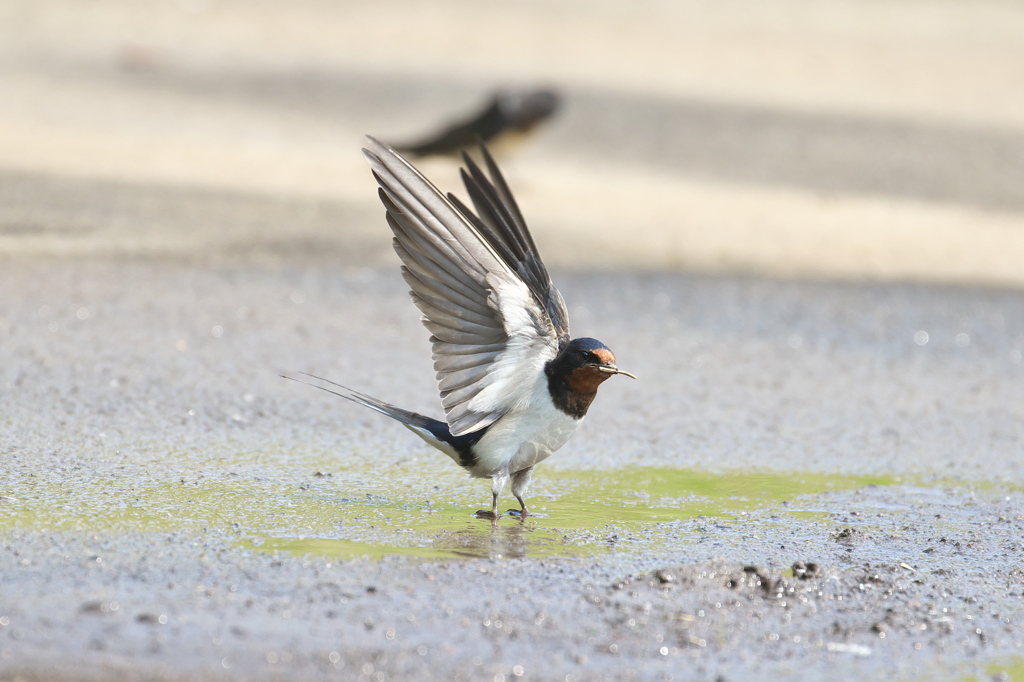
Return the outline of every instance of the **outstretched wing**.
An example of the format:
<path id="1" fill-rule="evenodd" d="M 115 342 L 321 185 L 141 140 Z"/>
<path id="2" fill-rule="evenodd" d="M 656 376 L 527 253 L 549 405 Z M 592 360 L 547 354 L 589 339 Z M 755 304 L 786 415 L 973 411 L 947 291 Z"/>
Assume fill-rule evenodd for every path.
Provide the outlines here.
<path id="1" fill-rule="evenodd" d="M 473 432 L 492 423 L 518 404 L 525 404 L 546 362 L 558 355 L 562 336 L 568 341 L 567 317 L 562 299 L 552 285 L 511 195 L 492 161 L 487 161 L 495 186 L 474 165 L 470 167 L 471 192 L 481 193 L 484 218 L 444 197 L 424 176 L 391 148 L 371 137 L 364 153 L 380 186 L 379 195 L 387 211 L 387 221 L 395 236 L 394 247 L 403 262 L 403 275 L 410 287 L 413 300 L 424 314 L 423 323 L 431 333 L 434 365 L 449 428 L 454 437 Z"/>
<path id="2" fill-rule="evenodd" d="M 493 185 L 468 154 L 462 154 L 468 171 L 461 168 L 461 176 L 476 210 L 475 214 L 450 192 L 447 197 L 460 211 L 480 231 L 510 269 L 516 272 L 530 290 L 537 302 L 544 307 L 559 337 L 559 350 L 569 342 L 568 314 L 562 297 L 554 286 L 513 196 L 487 148 L 481 143 L 481 151 Z"/>

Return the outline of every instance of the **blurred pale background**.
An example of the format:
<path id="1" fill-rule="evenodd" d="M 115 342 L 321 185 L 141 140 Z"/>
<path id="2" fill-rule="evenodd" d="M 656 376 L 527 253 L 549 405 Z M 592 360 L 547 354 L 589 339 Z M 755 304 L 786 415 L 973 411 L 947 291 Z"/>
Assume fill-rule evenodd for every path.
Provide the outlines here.
<path id="1" fill-rule="evenodd" d="M 222 0 L 6 0 L 0 4 L 0 255 L 110 255 L 274 262 L 299 258 L 382 264 L 392 258 L 372 179 L 358 151 L 364 133 L 404 141 L 472 111 L 497 87 L 544 85 L 564 93 L 564 110 L 534 136 L 500 161 L 552 266 L 749 272 L 782 276 L 1024 285 L 1024 2 L 826 0 L 609 2 L 362 2 Z M 443 189 L 456 189 L 455 164 L 431 159 L 423 168 Z"/>

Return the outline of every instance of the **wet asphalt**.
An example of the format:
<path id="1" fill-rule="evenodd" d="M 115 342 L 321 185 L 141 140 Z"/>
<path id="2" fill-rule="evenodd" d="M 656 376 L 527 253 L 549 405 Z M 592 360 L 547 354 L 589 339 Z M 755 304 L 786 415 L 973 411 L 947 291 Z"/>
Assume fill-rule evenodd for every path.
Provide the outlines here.
<path id="1" fill-rule="evenodd" d="M 602 338 L 640 381 L 607 383 L 578 437 L 535 473 L 545 518 L 488 522 L 468 518 L 488 492 L 405 431 L 331 396 L 280 379 L 281 372 L 310 371 L 429 414 L 436 411 L 426 340 L 395 269 L 309 263 L 265 266 L 112 259 L 8 259 L 0 271 L 0 330 L 3 476 L 0 503 L 0 671 L 5 679 L 719 679 L 981 679 L 1021 668 L 1024 502 L 1021 487 L 1024 296 L 1012 290 L 795 282 L 664 273 L 556 273 L 577 333 Z M 640 467 L 723 476 L 820 477 L 808 486 L 746 505 L 694 487 L 670 493 L 653 507 L 691 509 L 666 520 L 617 520 L 633 503 L 617 501 L 599 517 L 564 529 L 575 499 L 557 494 L 558 478 L 608 484 Z M 451 515 L 428 527 L 409 522 L 440 510 Z M 230 505 L 210 502 L 230 491 Z"/>

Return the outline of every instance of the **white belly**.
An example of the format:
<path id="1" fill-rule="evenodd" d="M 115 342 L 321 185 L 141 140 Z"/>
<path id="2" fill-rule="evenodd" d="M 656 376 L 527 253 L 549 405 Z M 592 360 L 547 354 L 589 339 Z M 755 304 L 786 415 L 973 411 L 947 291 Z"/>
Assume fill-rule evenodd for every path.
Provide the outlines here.
<path id="1" fill-rule="evenodd" d="M 548 394 L 546 377 L 542 376 L 535 387 L 529 403 L 522 408 L 510 411 L 489 428 L 474 449 L 478 460 L 470 473 L 475 477 L 489 477 L 502 473 L 510 475 L 541 462 L 565 444 L 579 426 L 583 419 L 575 419 L 555 408 Z"/>

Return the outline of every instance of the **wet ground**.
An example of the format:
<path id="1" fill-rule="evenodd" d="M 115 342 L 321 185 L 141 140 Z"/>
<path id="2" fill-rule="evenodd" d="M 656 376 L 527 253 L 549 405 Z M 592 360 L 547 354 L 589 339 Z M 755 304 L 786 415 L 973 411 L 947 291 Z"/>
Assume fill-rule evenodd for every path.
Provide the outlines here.
<path id="1" fill-rule="evenodd" d="M 1024 89 L 1024 11 L 1018 3 L 865 3 L 852 0 L 602 3 L 567 0 L 517 3 L 182 0 L 6 0 L 0 13 L 0 680 L 722 680 L 1024 680 Z M 489 489 L 386 418 L 278 375 L 312 372 L 411 409 L 440 416 L 425 335 L 398 272 L 372 179 L 357 151 L 365 133 L 407 140 L 477 108 L 497 86 L 555 87 L 565 99 L 560 116 L 500 161 L 569 307 L 574 333 L 604 340 L 639 381 L 608 381 L 579 434 L 535 472 L 529 519 L 478 520 L 470 515 L 489 502 Z M 454 164 L 429 159 L 423 169 L 446 190 L 458 182 Z"/>
<path id="2" fill-rule="evenodd" d="M 537 470 L 532 496 L 537 517 L 483 522 L 469 515 L 487 502 L 487 490 L 400 427 L 354 405 L 278 377 L 279 372 L 312 371 L 420 411 L 437 412 L 425 338 L 395 270 L 337 266 L 198 266 L 162 261 L 42 260 L 4 262 L 0 378 L 4 472 L 0 494 L 0 667 L 6 679 L 219 679 L 357 677 L 368 679 L 748 679 L 753 675 L 794 679 L 985 679 L 1004 671 L 1019 675 L 1024 607 L 1024 494 L 1022 490 L 1024 296 L 1014 291 L 898 285 L 843 285 L 668 274 L 556 273 L 578 333 L 600 336 L 641 380 L 608 382 L 577 438 Z"/>

